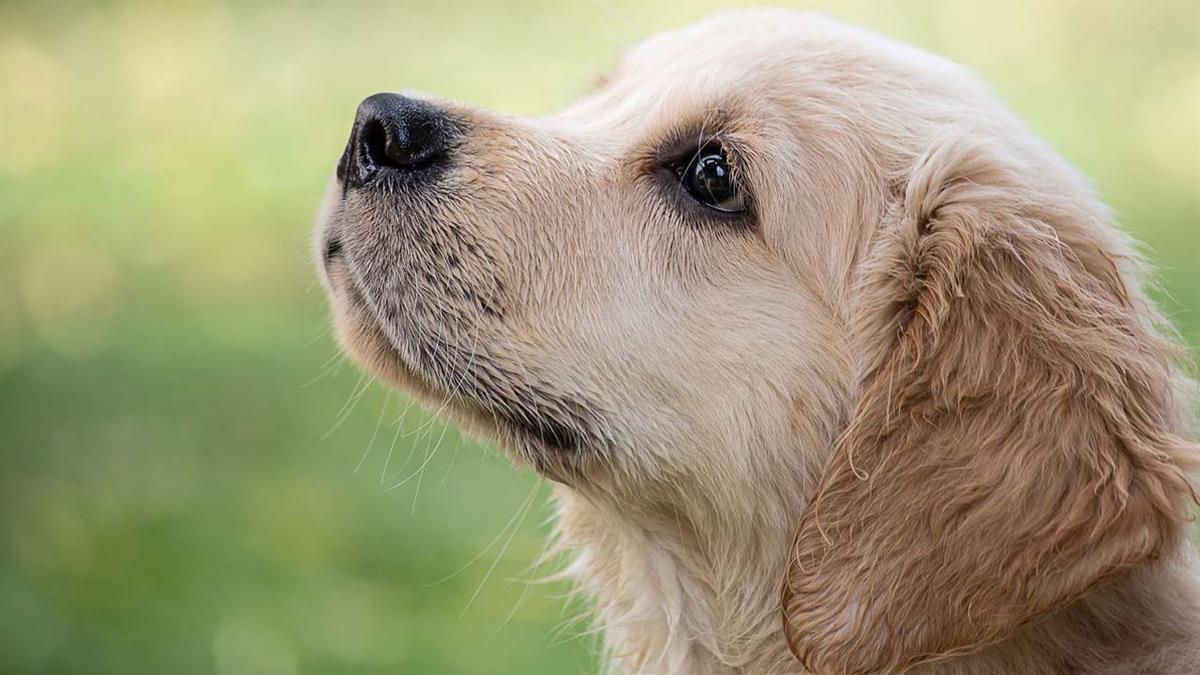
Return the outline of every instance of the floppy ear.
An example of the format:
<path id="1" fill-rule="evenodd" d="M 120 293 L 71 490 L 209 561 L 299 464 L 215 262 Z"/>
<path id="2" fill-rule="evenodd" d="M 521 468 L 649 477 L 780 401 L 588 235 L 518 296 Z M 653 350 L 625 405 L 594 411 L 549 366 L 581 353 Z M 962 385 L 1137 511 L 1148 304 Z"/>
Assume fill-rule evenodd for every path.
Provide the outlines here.
<path id="1" fill-rule="evenodd" d="M 1186 475 L 1195 466 L 1196 448 L 1180 436 L 1181 416 L 1171 389 L 1177 351 L 1155 331 L 1155 314 L 1136 287 L 1126 287 L 1132 265 L 1086 194 L 1050 194 L 1049 176 L 1006 160 L 1006 150 L 977 144 L 962 137 L 946 139 L 919 161 L 872 251 L 863 276 L 862 396 L 798 528 L 783 590 L 784 627 L 789 646 L 805 667 L 816 673 L 902 672 L 915 664 L 976 649 L 996 641 L 1128 567 L 1153 558 L 1176 540 L 1193 492 Z"/>

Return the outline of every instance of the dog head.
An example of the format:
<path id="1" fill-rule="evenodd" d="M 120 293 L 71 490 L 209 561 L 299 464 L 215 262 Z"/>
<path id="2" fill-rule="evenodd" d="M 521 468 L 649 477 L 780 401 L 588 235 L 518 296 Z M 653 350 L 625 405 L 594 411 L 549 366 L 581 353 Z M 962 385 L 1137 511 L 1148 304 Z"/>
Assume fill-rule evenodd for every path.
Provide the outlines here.
<path id="1" fill-rule="evenodd" d="M 782 605 L 786 637 L 794 653 L 815 672 L 889 671 L 987 644 L 1171 544 L 1182 512 L 1194 447 L 1184 440 L 1174 348 L 1156 332 L 1157 315 L 1137 286 L 1136 261 L 1078 175 L 1043 146 L 964 70 L 937 58 L 819 17 L 780 11 L 722 16 L 648 41 L 629 52 L 599 90 L 550 119 L 517 119 L 426 97 L 380 94 L 362 102 L 318 223 L 317 248 L 341 343 L 365 369 L 442 407 L 468 428 L 497 439 L 514 459 L 581 493 L 638 509 L 787 511 L 790 548 Z"/>

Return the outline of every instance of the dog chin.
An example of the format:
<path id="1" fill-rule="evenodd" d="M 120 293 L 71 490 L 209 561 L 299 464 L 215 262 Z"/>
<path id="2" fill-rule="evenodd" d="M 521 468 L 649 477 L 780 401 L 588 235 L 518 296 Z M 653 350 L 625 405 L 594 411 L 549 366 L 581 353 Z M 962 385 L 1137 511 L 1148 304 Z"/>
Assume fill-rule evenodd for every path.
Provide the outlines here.
<path id="1" fill-rule="evenodd" d="M 510 406 L 497 407 L 472 399 L 473 383 L 459 379 L 449 382 L 445 379 L 465 376 L 448 375 L 453 369 L 420 358 L 422 344 L 397 344 L 406 331 L 387 331 L 366 297 L 339 246 L 330 247 L 329 242 L 338 240 L 331 230 L 326 230 L 321 252 L 323 259 L 323 278 L 332 301 L 335 330 L 338 340 L 353 362 L 389 386 L 413 396 L 428 411 L 448 418 L 474 437 L 496 442 L 516 465 L 530 465 L 542 475 L 558 482 L 579 482 L 587 454 L 588 441 L 570 426 L 527 410 L 517 412 Z"/>
<path id="2" fill-rule="evenodd" d="M 338 341 L 354 363 L 389 386 L 412 396 L 428 411 L 447 417 L 474 437 L 497 442 L 517 464 L 529 463 L 539 468 L 547 463 L 538 456 L 555 450 L 520 423 L 511 422 L 484 409 L 416 365 L 409 362 L 386 335 L 357 287 L 337 265 L 344 264 L 336 261 L 328 268 L 328 281 L 333 299 L 334 323 Z"/>

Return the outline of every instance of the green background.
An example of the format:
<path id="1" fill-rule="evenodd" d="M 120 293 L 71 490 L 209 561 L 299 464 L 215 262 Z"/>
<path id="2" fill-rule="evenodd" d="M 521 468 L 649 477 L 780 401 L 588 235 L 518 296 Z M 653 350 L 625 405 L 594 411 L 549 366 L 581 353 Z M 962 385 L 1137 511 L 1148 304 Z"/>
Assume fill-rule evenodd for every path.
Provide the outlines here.
<path id="1" fill-rule="evenodd" d="M 7 673 L 576 673 L 596 670 L 596 642 L 562 584 L 530 585 L 548 528 L 547 489 L 491 451 L 364 380 L 338 356 L 309 259 L 308 234 L 324 182 L 345 141 L 357 101 L 376 91 L 419 89 L 518 114 L 549 114 L 583 92 L 636 40 L 713 12 L 715 5 L 582 2 L 569 4 L 59 3 L 0 4 L 0 608 L 0 671 Z M 1200 342 L 1200 11 L 1195 3 L 848 4 L 823 9 L 973 66 L 1040 133 L 1084 171 L 1161 268 L 1159 298 L 1194 349 Z"/>

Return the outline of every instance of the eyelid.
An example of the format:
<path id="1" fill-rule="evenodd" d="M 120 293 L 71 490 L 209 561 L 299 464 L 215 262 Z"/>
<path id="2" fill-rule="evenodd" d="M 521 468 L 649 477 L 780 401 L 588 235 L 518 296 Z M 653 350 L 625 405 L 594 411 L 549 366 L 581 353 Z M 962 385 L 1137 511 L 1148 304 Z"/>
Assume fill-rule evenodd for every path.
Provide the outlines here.
<path id="1" fill-rule="evenodd" d="M 729 148 L 734 145 L 723 132 L 715 132 L 702 135 L 694 133 L 689 136 L 681 136 L 660 145 L 657 154 L 660 164 L 666 166 L 673 166 L 677 164 L 688 164 L 706 149 L 717 147 L 726 152 L 727 159 L 731 159 Z"/>
<path id="2" fill-rule="evenodd" d="M 689 194 L 683 200 L 687 205 L 703 210 L 703 216 L 708 218 L 744 220 L 753 217 L 753 195 L 743 178 L 745 172 L 736 162 L 737 153 L 735 144 L 728 142 L 724 136 L 714 136 L 701 147 L 699 152 L 694 150 L 688 153 L 674 153 L 674 158 L 659 164 L 656 171 L 670 175 L 674 184 L 673 190 L 682 196 L 685 191 Z M 731 209 L 715 203 L 710 203 L 700 198 L 686 185 L 688 169 L 702 153 L 707 155 L 718 148 L 724 158 L 734 184 L 739 202 L 738 208 Z"/>
<path id="3" fill-rule="evenodd" d="M 745 163 L 745 154 L 742 150 L 742 144 L 723 130 L 704 135 L 703 144 L 697 145 L 699 134 L 691 133 L 689 142 L 688 136 L 681 135 L 659 146 L 657 166 L 668 168 L 677 175 L 704 150 L 711 147 L 719 147 L 724 155 L 735 181 L 746 191 L 748 187 Z"/>
<path id="4" fill-rule="evenodd" d="M 710 148 L 719 148 L 725 159 L 735 182 L 739 184 L 744 192 L 748 189 L 744 161 L 744 156 L 739 143 L 723 133 L 716 133 L 710 137 L 698 148 L 682 154 L 674 155 L 675 159 L 667 159 L 660 165 L 671 169 L 677 176 L 681 176 L 688 166 L 706 150 Z"/>
<path id="5" fill-rule="evenodd" d="M 709 117 L 702 135 L 698 126 L 678 127 L 668 133 L 659 136 L 659 140 L 642 146 L 643 150 L 632 158 L 629 166 L 638 181 L 646 180 L 678 203 L 679 208 L 695 217 L 710 220 L 736 222 L 739 228 L 755 219 L 755 204 L 754 191 L 749 180 L 748 158 L 753 155 L 745 140 L 730 132 L 729 123 Z M 732 176 L 745 202 L 745 209 L 737 212 L 724 212 L 701 204 L 683 190 L 681 173 L 696 155 L 697 151 L 718 144 L 724 152 Z"/>

